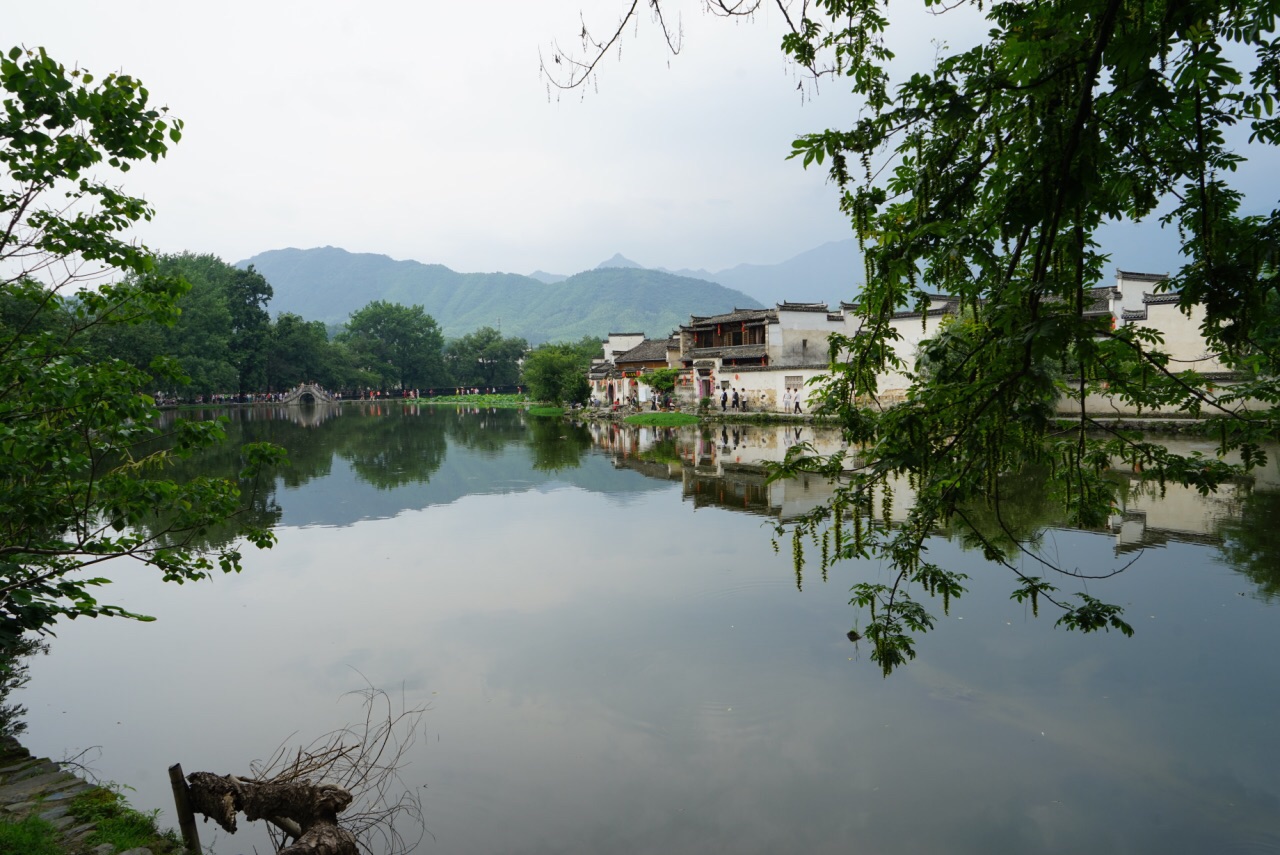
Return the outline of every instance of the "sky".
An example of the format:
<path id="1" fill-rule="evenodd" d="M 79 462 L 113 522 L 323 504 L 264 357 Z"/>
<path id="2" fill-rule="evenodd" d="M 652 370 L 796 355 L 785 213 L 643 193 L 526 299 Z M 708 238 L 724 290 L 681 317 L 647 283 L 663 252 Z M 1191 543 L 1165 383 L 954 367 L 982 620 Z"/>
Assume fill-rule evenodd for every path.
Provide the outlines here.
<path id="1" fill-rule="evenodd" d="M 583 18 L 603 34 L 626 7 L 618 0 L 494 0 L 485 3 L 420 1 L 180 3 L 121 0 L 112 3 L 50 0 L 39 3 L 6 3 L 0 26 L 6 45 L 44 46 L 57 60 L 102 74 L 119 70 L 142 79 L 158 103 L 185 121 L 184 138 L 159 165 L 134 168 L 124 179 L 125 189 L 146 196 L 158 214 L 139 234 L 153 250 L 211 252 L 233 262 L 273 248 L 329 246 L 447 265 L 455 270 L 574 273 L 620 253 L 646 266 L 720 269 L 740 263 L 774 263 L 851 233 L 822 171 L 784 159 L 796 134 L 826 128 L 849 114 L 851 98 L 824 90 L 818 99 L 803 98 L 778 46 L 782 29 L 776 11 L 750 23 L 712 18 L 694 2 L 679 3 L 684 48 L 673 58 L 647 14 L 602 65 L 592 88 L 564 93 L 550 90 L 538 67 L 555 40 L 574 45 Z"/>
<path id="2" fill-rule="evenodd" d="M 559 94 L 538 70 L 556 42 L 572 46 L 584 20 L 598 35 L 610 31 L 631 0 L 431 0 L 170 2 L 166 0 L 51 0 L 24 4 L 10 1 L 0 17 L 4 45 L 44 46 L 55 59 L 102 74 L 119 70 L 142 79 L 158 103 L 185 121 L 184 138 L 160 164 L 140 166 L 124 177 L 124 189 L 147 197 L 158 213 L 138 234 L 153 251 L 214 253 L 231 263 L 274 248 L 332 246 L 443 265 L 462 272 L 577 273 L 619 253 L 645 266 L 720 270 L 740 263 L 773 264 L 852 233 L 823 170 L 785 159 L 796 135 L 851 124 L 858 104 L 836 84 L 805 90 L 778 48 L 784 21 L 769 4 L 753 20 L 726 20 L 706 14 L 697 0 L 667 0 L 668 20 L 682 30 L 682 50 L 672 57 L 651 18 L 643 13 L 588 88 Z M 980 22 L 927 16 L 917 10 L 895 22 L 900 69 L 925 66 L 941 38 L 956 48 L 985 29 Z M 1116 264 L 1126 269 L 1159 272 L 1177 268 L 1174 237 L 1122 226 L 1112 232 Z"/>

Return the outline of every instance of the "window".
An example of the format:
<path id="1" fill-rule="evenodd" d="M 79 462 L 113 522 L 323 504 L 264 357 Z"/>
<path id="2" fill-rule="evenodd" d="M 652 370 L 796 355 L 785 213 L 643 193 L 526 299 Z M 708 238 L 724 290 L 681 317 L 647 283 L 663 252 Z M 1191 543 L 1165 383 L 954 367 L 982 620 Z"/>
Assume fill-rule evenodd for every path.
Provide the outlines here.
<path id="1" fill-rule="evenodd" d="M 790 390 L 797 390 L 803 388 L 803 377 L 799 375 L 784 376 L 784 381 L 785 389 Z"/>

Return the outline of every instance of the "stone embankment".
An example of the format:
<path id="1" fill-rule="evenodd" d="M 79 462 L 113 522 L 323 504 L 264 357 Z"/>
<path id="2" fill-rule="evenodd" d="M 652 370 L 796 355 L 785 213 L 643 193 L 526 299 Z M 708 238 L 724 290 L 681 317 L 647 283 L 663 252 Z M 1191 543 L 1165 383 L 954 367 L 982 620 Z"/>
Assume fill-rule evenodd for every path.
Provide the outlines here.
<path id="1" fill-rule="evenodd" d="M 790 424 L 817 421 L 811 413 L 794 414 L 767 410 L 730 410 L 722 411 L 717 407 L 704 410 L 694 407 L 654 411 L 645 406 L 639 408 L 621 407 L 616 410 L 608 407 L 565 408 L 565 417 L 591 421 L 613 421 L 620 422 L 629 416 L 645 414 L 652 412 L 677 412 L 696 416 L 705 423 L 713 423 Z"/>
<path id="2" fill-rule="evenodd" d="M 83 823 L 70 816 L 69 809 L 71 800 L 79 794 L 94 789 L 92 785 L 48 759 L 33 757 L 28 750 L 11 738 L 0 738 L 0 816 L 14 821 L 33 814 L 50 823 L 57 831 L 61 848 L 68 853 L 88 853 L 92 855 L 151 855 L 148 849 L 132 849 L 125 853 L 118 853 L 110 843 L 89 848 L 86 841 L 96 828 L 94 823 Z"/>

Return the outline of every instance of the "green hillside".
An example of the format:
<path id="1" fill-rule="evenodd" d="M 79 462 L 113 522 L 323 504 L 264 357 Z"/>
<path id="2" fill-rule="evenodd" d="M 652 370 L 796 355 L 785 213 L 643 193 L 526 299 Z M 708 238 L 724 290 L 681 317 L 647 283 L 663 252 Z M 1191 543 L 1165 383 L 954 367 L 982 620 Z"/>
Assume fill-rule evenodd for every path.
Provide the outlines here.
<path id="1" fill-rule="evenodd" d="M 499 327 L 506 336 L 521 336 L 532 342 L 580 339 L 583 335 L 602 335 L 610 331 L 642 331 L 652 337 L 662 336 L 689 320 L 690 314 L 707 315 L 761 305 L 743 293 L 714 283 L 651 270 L 631 268 L 605 268 L 586 271 L 550 284 L 523 275 L 502 273 L 459 273 L 441 265 L 395 260 L 383 255 L 350 253 L 337 247 L 302 250 L 286 249 L 265 252 L 241 262 L 237 266 L 253 265 L 270 283 L 275 293 L 269 307 L 273 315 L 290 311 L 310 320 L 340 323 L 353 311 L 376 299 L 411 305 L 419 304 L 438 321 L 447 337 L 457 337 L 485 326 Z"/>

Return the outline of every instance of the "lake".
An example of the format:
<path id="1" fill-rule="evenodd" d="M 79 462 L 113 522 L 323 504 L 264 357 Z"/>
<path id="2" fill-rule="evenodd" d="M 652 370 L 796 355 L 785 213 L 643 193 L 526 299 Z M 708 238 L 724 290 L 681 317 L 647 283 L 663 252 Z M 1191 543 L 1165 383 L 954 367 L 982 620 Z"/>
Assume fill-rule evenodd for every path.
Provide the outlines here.
<path id="1" fill-rule="evenodd" d="M 242 774 L 282 744 L 297 745 L 364 716 L 354 692 L 372 684 L 411 706 L 427 705 L 402 779 L 421 796 L 427 828 L 419 853 L 1129 853 L 1280 852 L 1280 667 L 1280 479 L 1274 457 L 1259 476 L 1209 498 L 1171 488 L 1163 495 L 1122 472 L 1127 504 L 1103 532 L 1059 528 L 1028 486 L 1024 503 L 1045 522 L 1039 548 L 1072 567 L 1133 566 L 1109 580 L 1061 584 L 1122 605 L 1136 635 L 1069 633 L 1009 598 L 1013 579 L 943 531 L 929 545 L 935 561 L 970 574 L 965 596 L 918 639 L 918 658 L 888 678 L 846 634 L 861 618 L 848 603 L 850 585 L 880 576 L 877 562 L 845 562 L 797 579 L 787 540 L 774 552 L 774 527 L 813 507 L 830 489 L 823 481 L 766 484 L 761 465 L 797 441 L 837 442 L 805 425 L 648 430 L 530 418 L 516 410 L 385 405 L 323 409 L 254 408 L 231 412 L 233 442 L 268 439 L 288 447 L 293 461 L 251 511 L 279 534 L 274 550 L 245 553 L 245 573 L 192 586 L 165 585 L 139 567 L 117 566 L 102 599 L 159 617 L 155 623 L 88 619 L 61 625 L 51 655 L 33 660 L 31 685 L 13 699 L 29 706 L 27 747 L 57 760 L 91 748 L 84 759 L 100 777 L 131 786 L 134 805 L 174 822 L 166 767 Z M 264 834 L 245 828 L 232 838 L 202 823 L 202 839 L 220 855 L 270 851 Z M 231 465 L 225 453 L 191 470 Z"/>

